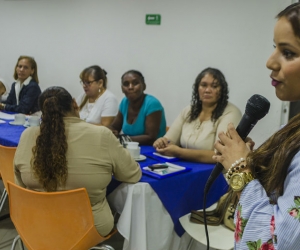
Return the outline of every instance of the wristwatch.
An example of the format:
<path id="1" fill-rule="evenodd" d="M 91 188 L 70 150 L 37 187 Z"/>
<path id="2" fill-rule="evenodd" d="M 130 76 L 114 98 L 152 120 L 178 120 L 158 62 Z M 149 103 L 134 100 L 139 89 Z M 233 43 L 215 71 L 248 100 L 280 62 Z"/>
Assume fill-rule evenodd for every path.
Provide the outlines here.
<path id="1" fill-rule="evenodd" d="M 243 189 L 250 181 L 254 180 L 254 179 L 251 172 L 242 172 L 240 173 L 235 173 L 231 176 L 229 184 L 232 189 L 232 190 L 237 192 L 243 190 Z"/>

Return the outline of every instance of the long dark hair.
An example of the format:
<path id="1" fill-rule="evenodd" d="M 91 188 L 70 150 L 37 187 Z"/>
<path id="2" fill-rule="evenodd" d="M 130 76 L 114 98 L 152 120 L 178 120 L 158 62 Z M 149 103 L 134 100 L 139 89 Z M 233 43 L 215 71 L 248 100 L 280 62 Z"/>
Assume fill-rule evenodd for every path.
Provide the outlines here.
<path id="1" fill-rule="evenodd" d="M 224 110 L 227 105 L 228 101 L 228 85 L 225 78 L 223 74 L 220 70 L 214 68 L 210 68 L 210 67 L 205 69 L 197 76 L 193 85 L 193 88 L 191 104 L 191 109 L 188 117 L 188 121 L 191 122 L 196 119 L 197 119 L 202 110 L 202 101 L 200 100 L 198 88 L 199 88 L 199 84 L 201 80 L 206 74 L 210 74 L 214 79 L 220 86 L 221 87 L 220 92 L 220 97 L 218 101 L 217 105 L 212 114 L 211 120 L 214 122 L 223 114 Z"/>
<path id="2" fill-rule="evenodd" d="M 283 194 L 284 184 L 288 168 L 293 158 L 300 148 L 300 114 L 292 118 L 287 125 L 277 132 L 272 136 L 256 150 L 248 155 L 247 164 L 256 178 L 258 179 L 266 191 L 268 195 L 274 192 L 277 197 Z M 300 37 L 300 3 L 296 3 L 289 6 L 277 15 L 278 20 L 282 17 L 286 18 L 291 23 L 295 36 Z"/>
<path id="3" fill-rule="evenodd" d="M 72 97 L 63 87 L 50 87 L 41 94 L 39 98 L 39 106 L 42 112 L 42 120 L 40 128 L 40 133 L 36 140 L 36 145 L 32 148 L 33 158 L 31 162 L 34 173 L 45 190 L 49 192 L 57 190 L 58 186 L 64 186 L 66 182 L 68 173 L 66 154 L 68 147 L 65 132 L 65 127 L 63 119 L 65 114 L 72 111 Z"/>

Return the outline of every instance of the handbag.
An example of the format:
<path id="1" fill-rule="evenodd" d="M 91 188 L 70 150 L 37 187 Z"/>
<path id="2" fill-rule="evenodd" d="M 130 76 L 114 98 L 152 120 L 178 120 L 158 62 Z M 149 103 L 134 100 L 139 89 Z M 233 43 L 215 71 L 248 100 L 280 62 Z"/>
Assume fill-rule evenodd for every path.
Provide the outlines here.
<path id="1" fill-rule="evenodd" d="M 216 226 L 223 224 L 230 229 L 234 231 L 235 229 L 234 219 L 234 215 L 237 203 L 238 203 L 238 198 L 236 192 L 234 192 L 230 189 L 229 191 L 222 196 L 219 200 L 215 209 L 211 211 L 206 211 L 206 217 L 207 225 Z M 191 212 L 190 221 L 194 223 L 203 224 L 204 224 L 204 215 L 203 211 L 192 210 Z"/>

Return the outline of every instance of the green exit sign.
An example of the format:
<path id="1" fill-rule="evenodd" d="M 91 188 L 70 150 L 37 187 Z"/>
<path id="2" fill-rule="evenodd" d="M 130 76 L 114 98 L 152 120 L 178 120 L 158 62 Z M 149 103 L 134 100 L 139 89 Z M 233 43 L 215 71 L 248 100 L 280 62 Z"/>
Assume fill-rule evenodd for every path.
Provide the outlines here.
<path id="1" fill-rule="evenodd" d="M 161 15 L 157 14 L 146 14 L 146 24 L 149 25 L 160 25 L 161 23 Z"/>

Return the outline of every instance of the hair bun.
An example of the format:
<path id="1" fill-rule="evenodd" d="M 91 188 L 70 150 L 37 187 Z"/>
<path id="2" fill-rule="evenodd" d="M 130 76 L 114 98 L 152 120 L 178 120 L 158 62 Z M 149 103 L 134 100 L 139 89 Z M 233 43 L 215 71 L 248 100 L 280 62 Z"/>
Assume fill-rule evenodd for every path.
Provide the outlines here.
<path id="1" fill-rule="evenodd" d="M 107 73 L 105 69 L 102 69 L 105 75 L 107 75 Z"/>

